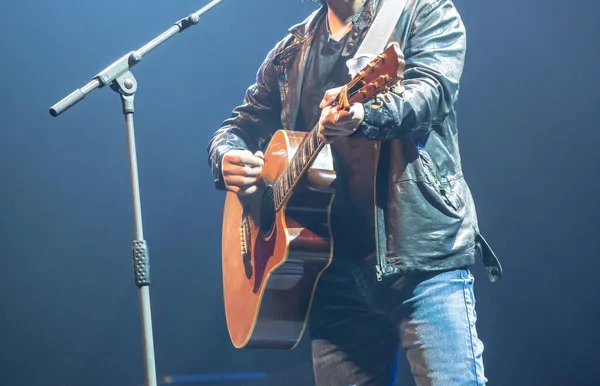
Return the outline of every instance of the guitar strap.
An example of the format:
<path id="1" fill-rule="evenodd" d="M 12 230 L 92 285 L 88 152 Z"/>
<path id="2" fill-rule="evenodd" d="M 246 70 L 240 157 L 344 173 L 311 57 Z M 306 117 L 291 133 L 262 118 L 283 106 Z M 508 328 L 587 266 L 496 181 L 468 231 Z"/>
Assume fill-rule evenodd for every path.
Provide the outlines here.
<path id="1" fill-rule="evenodd" d="M 346 62 L 350 75 L 353 76 L 385 49 L 392 33 L 406 5 L 406 0 L 378 0 L 382 3 L 366 35 L 353 58 Z"/>

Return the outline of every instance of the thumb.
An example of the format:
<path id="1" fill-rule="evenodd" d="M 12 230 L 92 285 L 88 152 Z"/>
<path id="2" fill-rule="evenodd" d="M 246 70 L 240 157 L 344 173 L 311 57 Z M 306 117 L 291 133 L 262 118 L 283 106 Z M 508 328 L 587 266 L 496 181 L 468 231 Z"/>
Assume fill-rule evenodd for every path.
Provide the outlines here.
<path id="1" fill-rule="evenodd" d="M 342 88 L 343 87 L 338 87 L 333 89 L 327 90 L 324 96 L 324 97 L 320 103 L 319 107 L 322 108 L 332 104 L 335 100 L 339 94 Z"/>

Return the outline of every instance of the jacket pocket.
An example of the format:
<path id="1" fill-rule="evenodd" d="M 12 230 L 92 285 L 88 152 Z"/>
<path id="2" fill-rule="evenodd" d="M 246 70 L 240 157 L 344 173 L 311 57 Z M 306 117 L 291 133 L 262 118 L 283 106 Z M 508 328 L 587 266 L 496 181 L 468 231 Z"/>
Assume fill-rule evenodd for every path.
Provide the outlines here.
<path id="1" fill-rule="evenodd" d="M 419 148 L 419 156 L 424 172 L 429 183 L 433 186 L 434 190 L 442 201 L 453 210 L 457 212 L 461 210 L 464 206 L 462 199 L 454 191 L 450 182 L 442 182 L 440 179 L 438 169 L 435 163 L 427 152 L 421 148 Z"/>

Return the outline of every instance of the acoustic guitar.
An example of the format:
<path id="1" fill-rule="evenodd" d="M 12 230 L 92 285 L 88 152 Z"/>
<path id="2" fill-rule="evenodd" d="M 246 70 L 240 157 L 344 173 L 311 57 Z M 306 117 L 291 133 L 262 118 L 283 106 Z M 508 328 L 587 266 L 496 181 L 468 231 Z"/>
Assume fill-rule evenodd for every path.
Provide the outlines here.
<path id="1" fill-rule="evenodd" d="M 335 192 L 332 186 L 335 176 L 330 146 L 318 138 L 318 125 L 309 132 L 288 131 L 280 130 L 274 133 L 265 152 L 264 162 L 258 193 L 243 197 L 227 191 L 223 215 L 222 244 L 222 267 L 226 320 L 231 341 L 236 348 L 268 348 L 293 349 L 299 342 L 304 332 L 314 292 L 320 276 L 332 261 L 333 243 L 329 220 L 330 211 Z M 349 83 L 344 86 L 335 103 L 346 109 L 353 103 L 363 103 L 377 98 L 389 91 L 401 80 L 404 69 L 403 56 L 397 44 L 390 44 L 388 48 L 357 73 Z"/>

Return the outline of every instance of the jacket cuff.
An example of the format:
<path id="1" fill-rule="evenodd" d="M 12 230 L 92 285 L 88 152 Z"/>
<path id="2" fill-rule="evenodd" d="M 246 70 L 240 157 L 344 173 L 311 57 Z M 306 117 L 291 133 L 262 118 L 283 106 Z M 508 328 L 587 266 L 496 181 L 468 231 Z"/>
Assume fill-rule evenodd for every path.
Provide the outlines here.
<path id="1" fill-rule="evenodd" d="M 394 138 L 396 134 L 396 128 L 398 125 L 398 114 L 392 103 L 384 101 L 379 108 L 372 108 L 373 102 L 371 101 L 365 104 L 364 103 L 365 115 L 362 123 L 358 127 L 356 135 L 363 138 L 374 140 L 386 140 Z"/>
<path id="2" fill-rule="evenodd" d="M 224 182 L 221 168 L 223 156 L 228 149 L 223 149 L 223 146 L 222 146 L 216 150 L 214 156 L 211 160 L 211 169 L 213 176 L 214 185 L 217 190 L 225 190 L 226 188 Z"/>

